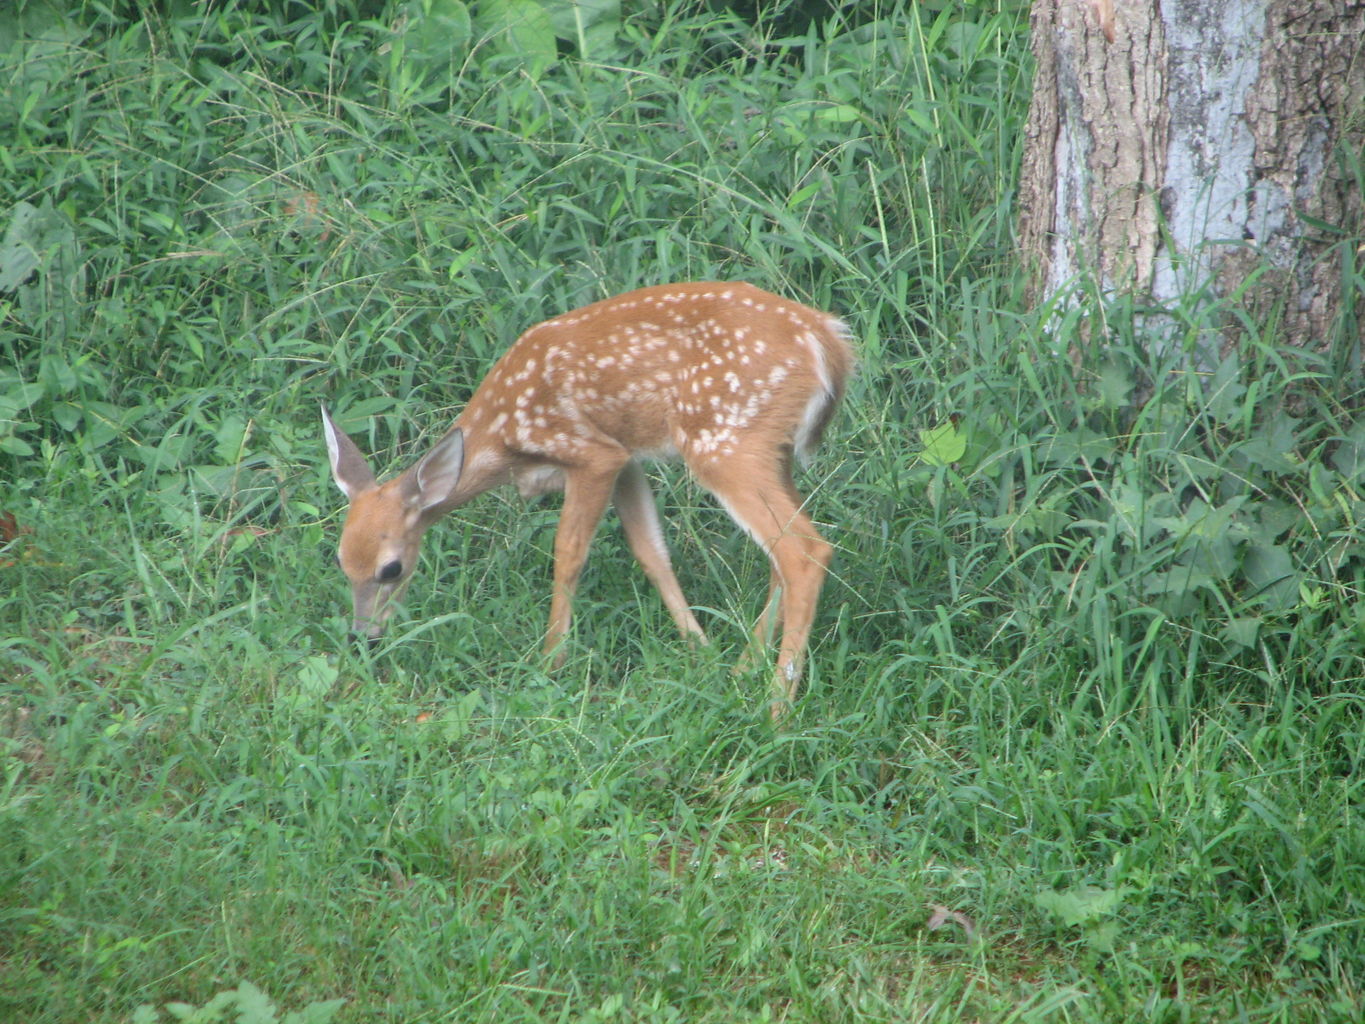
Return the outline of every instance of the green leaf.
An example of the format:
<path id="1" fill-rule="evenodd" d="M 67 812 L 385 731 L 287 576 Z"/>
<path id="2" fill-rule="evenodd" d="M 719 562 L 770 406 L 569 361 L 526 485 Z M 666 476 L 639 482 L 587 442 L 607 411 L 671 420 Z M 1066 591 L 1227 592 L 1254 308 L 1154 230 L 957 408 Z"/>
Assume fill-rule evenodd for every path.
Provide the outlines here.
<path id="1" fill-rule="evenodd" d="M 906 107 L 902 115 L 929 138 L 937 137 L 938 129 L 932 118 L 927 114 L 913 107 Z"/>
<path id="2" fill-rule="evenodd" d="M 249 1021 L 253 1024 L 272 1024 L 276 1019 L 275 1006 L 261 989 L 249 982 L 241 981 L 236 992 L 239 1020 L 244 1023 Z"/>
<path id="3" fill-rule="evenodd" d="M 1245 649 L 1250 649 L 1255 647 L 1259 634 L 1259 630 L 1263 620 L 1260 616 L 1243 616 L 1230 618 L 1222 630 L 1223 638 L 1232 645 Z"/>
<path id="4" fill-rule="evenodd" d="M 462 59 L 468 48 L 472 33 L 471 20 L 467 5 L 461 0 L 415 0 L 406 6 L 408 20 L 404 38 L 406 60 L 444 65 L 453 59 Z"/>
<path id="5" fill-rule="evenodd" d="M 1296 427 L 1298 422 L 1288 415 L 1281 414 L 1276 416 L 1250 436 L 1247 441 L 1236 448 L 1236 456 L 1247 461 L 1257 472 L 1274 473 L 1292 473 L 1300 471 L 1300 463 L 1293 458 L 1297 442 Z"/>
<path id="6" fill-rule="evenodd" d="M 224 417 L 215 432 L 215 454 L 218 461 L 225 466 L 234 464 L 242 457 L 248 434 L 248 423 L 241 415 L 232 414 Z"/>
<path id="7" fill-rule="evenodd" d="M 38 266 L 40 261 L 38 253 L 40 212 L 38 208 L 22 200 L 12 208 L 10 221 L 0 245 L 0 291 L 13 291 L 25 282 Z"/>
<path id="8" fill-rule="evenodd" d="M 581 59 L 605 60 L 615 49 L 616 37 L 621 25 L 621 0 L 561 0 L 547 5 L 553 31 L 558 37 L 574 44 Z"/>
<path id="9" fill-rule="evenodd" d="M 1322 947 L 1314 943 L 1302 939 L 1296 941 L 1293 948 L 1296 956 L 1301 960 L 1308 962 L 1314 962 L 1320 959 L 1322 952 Z"/>
<path id="10" fill-rule="evenodd" d="M 35 455 L 35 450 L 31 445 L 11 434 L 0 436 L 0 452 L 26 458 Z"/>
<path id="11" fill-rule="evenodd" d="M 1249 545 L 1243 561 L 1243 572 L 1253 590 L 1251 599 L 1276 612 L 1290 611 L 1298 602 L 1300 576 L 1287 549 L 1277 544 Z"/>
<path id="12" fill-rule="evenodd" d="M 1114 441 L 1086 426 L 1079 426 L 1074 429 L 1040 437 L 1038 441 L 1039 458 L 1050 465 L 1061 466 L 1072 466 L 1109 457 L 1114 453 Z"/>
<path id="13" fill-rule="evenodd" d="M 1092 885 L 1081 885 L 1068 890 L 1046 890 L 1039 892 L 1035 898 L 1036 905 L 1066 927 L 1085 925 L 1107 917 L 1118 911 L 1130 890 L 1126 887 L 1110 889 Z"/>
<path id="14" fill-rule="evenodd" d="M 326 696 L 339 677 L 339 670 L 323 656 L 311 656 L 304 659 L 297 672 L 298 693 L 303 696 L 316 697 Z"/>
<path id="15" fill-rule="evenodd" d="M 1197 589 L 1216 590 L 1215 582 L 1212 577 L 1195 569 L 1186 567 L 1179 567 L 1172 570 L 1147 572 L 1143 577 L 1142 584 L 1143 593 L 1149 596 L 1163 594 L 1187 594 Z"/>
<path id="16" fill-rule="evenodd" d="M 13 417 L 21 411 L 28 409 L 44 395 L 45 387 L 39 382 L 12 383 L 12 378 L 3 380 L 3 390 L 0 390 L 0 419 Z"/>
<path id="17" fill-rule="evenodd" d="M 1365 477 L 1365 420 L 1355 424 L 1347 433 L 1329 459 L 1331 465 L 1349 481 L 1356 482 Z"/>
<path id="18" fill-rule="evenodd" d="M 1127 406 L 1130 402 L 1134 388 L 1133 376 L 1127 365 L 1117 360 L 1109 360 L 1101 369 L 1097 383 L 1097 393 L 1104 408 L 1117 409 Z"/>
<path id="19" fill-rule="evenodd" d="M 1241 352 L 1224 359 L 1216 369 L 1207 387 L 1209 412 L 1220 422 L 1228 423 L 1239 419 L 1243 413 L 1243 401 L 1248 389 L 1240 382 L 1243 366 Z"/>
<path id="20" fill-rule="evenodd" d="M 967 436 L 948 420 L 936 427 L 918 431 L 922 447 L 920 458 L 929 465 L 942 466 L 951 465 L 961 459 L 967 448 Z"/>
<path id="21" fill-rule="evenodd" d="M 526 71 L 532 79 L 536 79 L 557 60 L 558 52 L 555 32 L 544 6 L 534 0 L 482 0 L 478 8 L 478 23 L 481 30 L 488 33 L 497 52 L 522 59 Z"/>
<path id="22" fill-rule="evenodd" d="M 300 1010 L 288 1013 L 281 1019 L 281 1024 L 328 1024 L 346 1003 L 344 997 L 331 1000 L 323 1001 L 314 1003 Z"/>
<path id="23" fill-rule="evenodd" d="M 863 115 L 859 109 L 848 104 L 833 104 L 826 106 L 818 107 L 813 114 L 816 119 L 823 122 L 835 124 L 844 124 L 859 121 Z"/>

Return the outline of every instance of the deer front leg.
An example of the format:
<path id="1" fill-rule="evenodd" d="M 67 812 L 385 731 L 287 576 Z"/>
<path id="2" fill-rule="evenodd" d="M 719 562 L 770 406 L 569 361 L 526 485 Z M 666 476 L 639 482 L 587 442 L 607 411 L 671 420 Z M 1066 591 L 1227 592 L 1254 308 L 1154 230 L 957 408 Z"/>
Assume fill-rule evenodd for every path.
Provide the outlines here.
<path id="1" fill-rule="evenodd" d="M 553 670 L 561 668 L 568 654 L 562 644 L 571 624 L 573 599 L 593 536 L 611 497 L 615 480 L 625 460 L 617 460 L 611 467 L 578 468 L 565 471 L 564 500 L 554 544 L 554 577 L 550 616 L 543 652 Z"/>

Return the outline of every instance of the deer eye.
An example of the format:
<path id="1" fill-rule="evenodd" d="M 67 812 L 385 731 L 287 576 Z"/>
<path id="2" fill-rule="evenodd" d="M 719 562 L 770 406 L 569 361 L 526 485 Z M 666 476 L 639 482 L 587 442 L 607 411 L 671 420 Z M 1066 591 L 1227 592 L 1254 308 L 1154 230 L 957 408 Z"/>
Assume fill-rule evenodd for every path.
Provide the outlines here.
<path id="1" fill-rule="evenodd" d="M 394 560 L 384 565 L 380 570 L 378 575 L 378 579 L 383 582 L 391 581 L 400 577 L 402 573 L 402 563 L 398 560 Z"/>

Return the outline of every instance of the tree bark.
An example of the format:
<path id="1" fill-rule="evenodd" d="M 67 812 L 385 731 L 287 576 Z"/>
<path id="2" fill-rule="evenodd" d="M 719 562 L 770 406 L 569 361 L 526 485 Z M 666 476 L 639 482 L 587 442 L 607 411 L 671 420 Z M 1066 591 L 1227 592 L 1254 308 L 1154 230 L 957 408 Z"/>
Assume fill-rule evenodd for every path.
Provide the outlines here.
<path id="1" fill-rule="evenodd" d="M 1319 348 L 1343 342 L 1359 357 L 1359 280 L 1365 224 L 1365 3 L 1360 0 L 1034 0 L 1031 22 L 1037 67 L 1021 177 L 1019 235 L 1023 253 L 1035 275 L 1035 297 L 1051 296 L 1094 281 L 1107 293 L 1131 288 L 1160 308 L 1197 293 L 1234 301 L 1252 323 L 1278 323 L 1281 344 Z M 1205 363 L 1236 338 L 1230 329 L 1205 342 L 1195 361 Z"/>

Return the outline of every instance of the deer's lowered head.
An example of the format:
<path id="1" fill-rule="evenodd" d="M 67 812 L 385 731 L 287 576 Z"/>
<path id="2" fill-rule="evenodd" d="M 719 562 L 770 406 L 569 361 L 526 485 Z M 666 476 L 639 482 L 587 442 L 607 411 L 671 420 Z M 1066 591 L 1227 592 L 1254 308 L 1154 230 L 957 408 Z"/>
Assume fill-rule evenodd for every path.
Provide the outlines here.
<path id="1" fill-rule="evenodd" d="M 386 621 L 411 578 L 419 553 L 421 540 L 428 526 L 447 510 L 460 482 L 463 465 L 463 433 L 457 428 L 448 433 L 432 450 L 406 471 L 380 485 L 355 443 L 339 429 L 323 406 L 322 419 L 333 477 L 350 502 L 343 526 L 337 559 L 351 586 L 353 603 L 352 631 L 375 642 L 382 634 Z"/>

